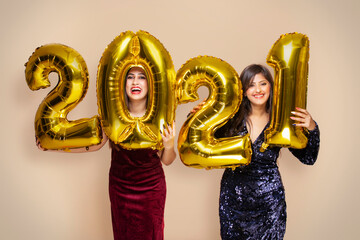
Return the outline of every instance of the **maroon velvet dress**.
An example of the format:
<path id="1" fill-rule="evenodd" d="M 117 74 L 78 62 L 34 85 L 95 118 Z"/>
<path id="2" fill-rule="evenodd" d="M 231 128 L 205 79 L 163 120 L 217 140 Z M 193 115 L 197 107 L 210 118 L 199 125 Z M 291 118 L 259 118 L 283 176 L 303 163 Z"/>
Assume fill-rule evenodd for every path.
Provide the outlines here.
<path id="1" fill-rule="evenodd" d="M 156 150 L 148 149 L 127 150 L 119 147 L 117 148 L 112 148 L 112 159 L 109 177 L 109 192 L 111 204 L 112 221 L 115 240 L 162 240 L 164 227 L 164 209 L 166 193 L 166 187 L 165 178 L 161 162 Z"/>

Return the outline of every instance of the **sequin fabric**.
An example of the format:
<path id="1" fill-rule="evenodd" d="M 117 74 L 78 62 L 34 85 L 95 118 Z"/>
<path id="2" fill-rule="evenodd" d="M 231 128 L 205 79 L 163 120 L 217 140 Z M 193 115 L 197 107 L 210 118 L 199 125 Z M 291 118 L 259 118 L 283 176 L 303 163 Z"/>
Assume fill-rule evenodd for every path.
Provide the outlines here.
<path id="1" fill-rule="evenodd" d="M 269 126 L 267 125 L 259 136 L 252 145 L 253 154 L 250 165 L 238 167 L 234 170 L 230 169 L 225 169 L 221 182 L 219 211 L 221 228 L 221 236 L 223 240 L 272 240 L 283 239 L 285 233 L 286 221 L 286 209 L 285 194 L 283 185 L 277 164 L 277 161 L 281 147 L 270 147 L 264 152 L 260 152 L 260 148 L 264 140 L 264 130 Z M 317 124 L 316 128 L 309 134 L 307 147 L 303 149 L 289 149 L 295 157 L 305 164 L 311 165 L 315 163 L 318 154 L 320 141 L 320 133 Z M 242 135 L 247 133 L 246 125 L 244 124 L 243 131 L 238 134 Z"/>

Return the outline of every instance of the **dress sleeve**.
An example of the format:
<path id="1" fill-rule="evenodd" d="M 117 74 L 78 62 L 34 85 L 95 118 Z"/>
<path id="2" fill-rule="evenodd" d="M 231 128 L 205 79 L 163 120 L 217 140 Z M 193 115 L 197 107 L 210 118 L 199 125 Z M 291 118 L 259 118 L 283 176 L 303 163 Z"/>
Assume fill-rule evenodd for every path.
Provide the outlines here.
<path id="1" fill-rule="evenodd" d="M 297 158 L 303 163 L 309 165 L 313 165 L 316 161 L 318 155 L 320 144 L 320 133 L 318 124 L 316 122 L 316 126 L 314 130 L 310 131 L 309 132 L 308 141 L 307 146 L 303 149 L 299 149 L 289 148 L 289 151 Z"/>

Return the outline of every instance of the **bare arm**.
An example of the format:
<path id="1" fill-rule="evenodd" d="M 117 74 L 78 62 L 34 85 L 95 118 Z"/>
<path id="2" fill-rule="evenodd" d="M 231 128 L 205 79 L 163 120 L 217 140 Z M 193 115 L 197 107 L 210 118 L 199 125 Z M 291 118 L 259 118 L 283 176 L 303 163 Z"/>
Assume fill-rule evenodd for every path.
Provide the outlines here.
<path id="1" fill-rule="evenodd" d="M 175 159 L 176 157 L 176 153 L 174 149 L 175 129 L 175 122 L 173 122 L 172 126 L 168 125 L 167 127 L 164 127 L 164 129 L 161 133 L 161 134 L 163 141 L 164 148 L 160 156 L 161 162 L 166 165 L 170 165 Z"/>

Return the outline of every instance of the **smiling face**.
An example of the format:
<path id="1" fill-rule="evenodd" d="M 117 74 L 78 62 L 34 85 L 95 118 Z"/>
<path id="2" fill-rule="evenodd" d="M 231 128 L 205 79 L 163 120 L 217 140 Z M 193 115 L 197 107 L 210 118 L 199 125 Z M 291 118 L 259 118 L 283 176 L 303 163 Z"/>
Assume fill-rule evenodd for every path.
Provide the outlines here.
<path id="1" fill-rule="evenodd" d="M 252 81 L 251 81 L 247 90 L 246 91 L 245 96 L 249 99 L 250 103 L 253 107 L 256 106 L 260 106 L 266 108 L 266 104 L 270 96 L 271 87 L 270 82 L 262 75 L 264 74 L 258 73 L 260 74 L 256 74 Z"/>
<path id="2" fill-rule="evenodd" d="M 129 71 L 126 78 L 125 90 L 128 98 L 130 102 L 142 100 L 147 100 L 148 88 L 148 84 L 147 79 L 145 73 L 143 69 L 139 67 L 134 67 L 129 70 Z"/>

